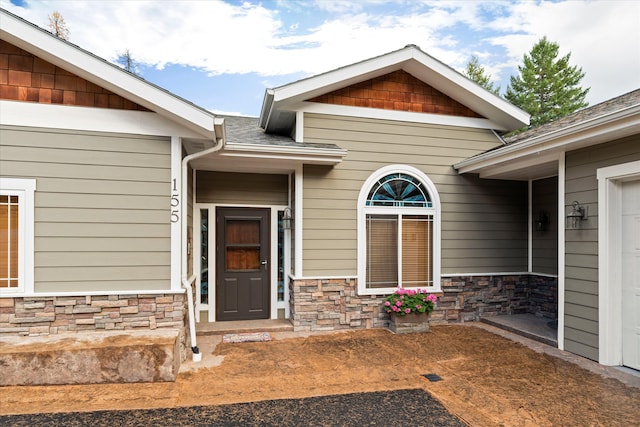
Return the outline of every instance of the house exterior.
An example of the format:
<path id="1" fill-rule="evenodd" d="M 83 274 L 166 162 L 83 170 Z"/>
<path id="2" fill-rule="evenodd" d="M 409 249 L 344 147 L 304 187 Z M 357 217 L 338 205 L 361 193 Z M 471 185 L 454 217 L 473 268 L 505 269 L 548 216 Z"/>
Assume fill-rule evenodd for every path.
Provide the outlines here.
<path id="1" fill-rule="evenodd" d="M 607 365 L 623 365 L 640 369 L 640 283 L 639 242 L 640 220 L 638 201 L 640 197 L 640 90 L 636 90 L 510 138 L 507 146 L 458 163 L 454 167 L 462 174 L 473 173 L 485 178 L 529 181 L 531 198 L 530 223 L 534 224 L 542 211 L 547 213 L 558 230 L 557 252 L 558 302 L 558 344 L 561 348 Z M 536 270 L 543 268 L 547 271 L 553 260 L 540 258 L 552 243 L 536 237 L 532 234 L 530 261 Z M 567 223 L 576 201 L 585 214 L 572 229 Z M 555 204 L 551 197 L 554 193 L 557 197 Z"/>
<path id="2" fill-rule="evenodd" d="M 0 196 L 2 237 L 0 255 L 2 266 L 0 290 L 0 330 L 3 336 L 28 336 L 53 335 L 85 331 L 99 331 L 174 329 L 181 332 L 181 341 L 185 346 L 186 297 L 181 278 L 181 218 L 183 141 L 213 147 L 223 136 L 222 121 L 206 111 L 172 95 L 5 11 L 0 11 Z"/>
<path id="3" fill-rule="evenodd" d="M 267 91 L 259 118 L 213 115 L 2 10 L 0 57 L 0 202 L 8 238 L 0 257 L 9 274 L 0 274 L 0 331 L 3 335 L 26 336 L 168 328 L 177 330 L 184 347 L 197 354 L 195 322 L 287 318 L 298 331 L 357 329 L 387 326 L 389 320 L 381 301 L 399 286 L 426 289 L 440 296 L 433 322 L 466 322 L 496 315 L 528 312 L 558 320 L 558 347 L 604 363 L 635 365 L 622 352 L 634 341 L 627 329 L 638 310 L 638 299 L 625 309 L 625 320 L 615 317 L 626 293 L 636 291 L 621 283 L 639 275 L 637 264 L 624 260 L 619 268 L 622 240 L 618 227 L 631 235 L 639 160 L 637 92 L 608 108 L 597 106 L 549 125 L 549 131 L 534 129 L 505 142 L 499 135 L 529 124 L 527 114 L 413 46 Z M 590 209 L 578 230 L 565 230 L 565 219 L 575 199 Z M 625 200 L 623 215 L 619 212 L 616 200 Z M 625 257 L 638 256 L 624 246 Z M 613 227 L 604 217 L 617 218 Z"/>

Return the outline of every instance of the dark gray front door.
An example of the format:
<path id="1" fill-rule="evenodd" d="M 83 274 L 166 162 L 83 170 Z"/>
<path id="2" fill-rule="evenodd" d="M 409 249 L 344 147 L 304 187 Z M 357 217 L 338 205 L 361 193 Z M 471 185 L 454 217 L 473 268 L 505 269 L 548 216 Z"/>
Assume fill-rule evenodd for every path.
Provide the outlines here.
<path id="1" fill-rule="evenodd" d="M 270 249 L 269 239 L 270 221 L 270 211 L 266 209 L 232 208 L 217 208 L 217 254 L 216 319 L 221 321 L 230 320 L 269 319 L 270 309 L 270 276 L 269 271 Z"/>

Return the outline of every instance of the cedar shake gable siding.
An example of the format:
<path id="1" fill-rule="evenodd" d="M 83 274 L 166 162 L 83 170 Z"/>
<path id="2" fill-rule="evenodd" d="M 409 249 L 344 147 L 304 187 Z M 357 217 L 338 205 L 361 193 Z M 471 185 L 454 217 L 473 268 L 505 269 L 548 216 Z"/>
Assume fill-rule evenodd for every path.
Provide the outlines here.
<path id="1" fill-rule="evenodd" d="M 391 73 L 343 88 L 308 100 L 312 102 L 341 105 L 372 108 L 459 116 L 481 118 L 479 114 L 402 70 L 398 70 Z"/>
<path id="2" fill-rule="evenodd" d="M 61 104 L 89 107 L 150 111 L 143 107 L 37 57 L 3 40 L 0 40 L 0 99 L 51 104 Z"/>

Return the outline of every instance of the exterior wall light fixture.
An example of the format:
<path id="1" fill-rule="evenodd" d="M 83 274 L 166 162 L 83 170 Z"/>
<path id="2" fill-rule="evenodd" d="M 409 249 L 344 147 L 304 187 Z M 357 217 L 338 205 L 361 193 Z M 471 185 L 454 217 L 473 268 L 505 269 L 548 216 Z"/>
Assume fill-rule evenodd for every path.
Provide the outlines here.
<path id="1" fill-rule="evenodd" d="M 542 232 L 547 230 L 550 221 L 547 213 L 543 211 L 541 211 L 538 216 L 538 217 L 535 222 L 535 224 L 536 230 Z"/>
<path id="2" fill-rule="evenodd" d="M 292 229 L 293 220 L 291 208 L 287 207 L 284 210 L 284 211 L 282 219 L 282 223 L 283 229 L 288 230 Z"/>
<path id="3" fill-rule="evenodd" d="M 573 230 L 580 228 L 581 221 L 588 219 L 588 206 L 582 206 L 579 202 L 575 201 L 572 204 L 572 208 L 567 217 L 567 223 L 566 228 Z"/>

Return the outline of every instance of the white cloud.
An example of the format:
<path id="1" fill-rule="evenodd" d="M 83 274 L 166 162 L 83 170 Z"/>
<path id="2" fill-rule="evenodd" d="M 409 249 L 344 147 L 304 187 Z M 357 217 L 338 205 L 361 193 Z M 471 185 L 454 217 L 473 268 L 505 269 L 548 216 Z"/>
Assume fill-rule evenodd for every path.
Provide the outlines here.
<path id="1" fill-rule="evenodd" d="M 492 43 L 506 47 L 506 54 L 505 66 L 521 65 L 523 53 L 528 53 L 533 45 L 544 36 L 560 45 L 560 56 L 571 52 L 571 64 L 579 66 L 586 74 L 582 82 L 583 87 L 591 87 L 588 99 L 591 105 L 640 87 L 640 3 L 633 1 L 570 1 L 566 2 L 526 2 L 514 4 L 507 19 L 494 22 L 491 26 L 505 35 L 493 38 Z"/>
<path id="2" fill-rule="evenodd" d="M 572 63 L 582 67 L 586 74 L 583 85 L 592 87 L 588 101 L 593 103 L 640 87 L 640 1 L 560 1 L 556 2 L 450 1 L 398 1 L 371 0 L 360 2 L 338 0 L 292 1 L 269 3 L 227 3 L 220 1 L 77 1 L 28 1 L 28 8 L 17 7 L 6 0 L 0 0 L 0 6 L 46 28 L 48 15 L 55 10 L 60 11 L 69 26 L 71 41 L 101 57 L 112 60 L 127 47 L 136 61 L 162 68 L 167 64 L 178 64 L 201 69 L 213 75 L 224 73 L 236 74 L 257 73 L 267 77 L 297 73 L 316 74 L 398 49 L 410 43 L 419 45 L 422 49 L 443 62 L 461 70 L 472 54 L 478 54 L 487 70 L 504 90 L 510 74 L 515 74 L 524 54 L 543 35 L 560 44 L 561 54 L 572 52 Z M 287 18 L 297 14 L 305 21 L 284 23 Z"/>

